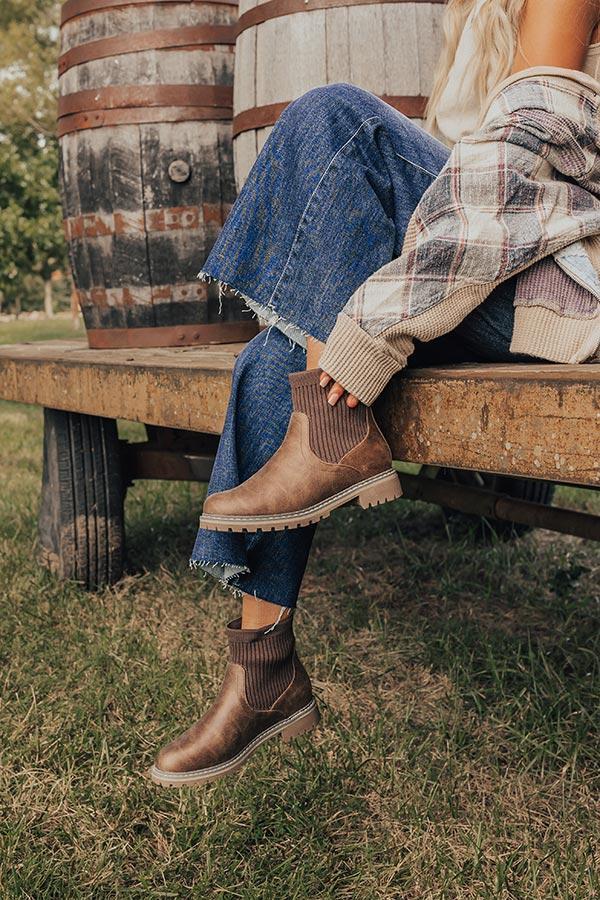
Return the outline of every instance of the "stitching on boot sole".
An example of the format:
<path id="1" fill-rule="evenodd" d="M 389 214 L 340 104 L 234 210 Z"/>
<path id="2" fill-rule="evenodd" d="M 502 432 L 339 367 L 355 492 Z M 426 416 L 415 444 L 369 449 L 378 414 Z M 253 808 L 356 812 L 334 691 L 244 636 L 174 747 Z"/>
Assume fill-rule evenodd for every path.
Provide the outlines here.
<path id="1" fill-rule="evenodd" d="M 199 524 L 206 523 L 249 523 L 256 525 L 273 521 L 290 521 L 303 516 L 317 513 L 327 508 L 332 502 L 342 498 L 352 499 L 365 488 L 386 480 L 393 474 L 397 476 L 397 472 L 393 468 L 356 484 L 322 501 L 318 504 L 289 513 L 254 516 L 214 516 L 202 514 Z"/>
<path id="2" fill-rule="evenodd" d="M 290 725 L 310 714 L 316 706 L 314 698 L 308 705 L 299 710 L 291 716 L 271 726 L 251 741 L 239 754 L 227 761 L 216 766 L 184 773 L 170 773 L 153 766 L 150 771 L 158 777 L 170 782 L 175 781 L 183 783 L 188 779 L 205 778 L 213 775 L 227 773 L 231 767 L 244 761 L 264 741 L 282 731 Z"/>

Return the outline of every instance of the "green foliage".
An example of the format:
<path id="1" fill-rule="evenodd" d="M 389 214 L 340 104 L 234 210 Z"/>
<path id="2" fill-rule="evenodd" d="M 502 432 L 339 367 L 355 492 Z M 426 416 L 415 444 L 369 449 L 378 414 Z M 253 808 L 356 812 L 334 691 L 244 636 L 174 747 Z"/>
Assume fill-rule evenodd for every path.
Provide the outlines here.
<path id="1" fill-rule="evenodd" d="M 4 30 L 13 23 L 23 23 L 34 25 L 44 20 L 49 13 L 54 21 L 58 22 L 60 3 L 55 0 L 3 0 L 0 10 L 0 29 Z"/>
<path id="2" fill-rule="evenodd" d="M 58 187 L 58 143 L 56 135 L 58 28 L 60 5 L 52 0 L 4 0 L 0 10 L 0 58 L 2 62 L 0 85 L 0 297 L 17 308 L 41 304 L 43 282 L 53 269 L 66 267 L 67 254 L 61 224 L 62 215 Z"/>
<path id="3" fill-rule="evenodd" d="M 35 274 L 46 280 L 53 269 L 60 268 L 65 265 L 66 247 L 61 227 L 61 214 L 57 183 L 57 145 L 54 140 L 26 155 L 18 151 L 12 141 L 0 142 L 0 287 L 9 303 L 14 304 L 23 293 L 25 280 L 28 275 Z"/>

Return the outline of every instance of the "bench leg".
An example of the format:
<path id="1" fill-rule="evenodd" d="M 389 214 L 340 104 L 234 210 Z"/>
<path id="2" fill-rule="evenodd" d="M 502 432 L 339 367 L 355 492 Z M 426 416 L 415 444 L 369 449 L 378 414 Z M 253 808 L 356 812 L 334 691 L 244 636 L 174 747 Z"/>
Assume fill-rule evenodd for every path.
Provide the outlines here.
<path id="1" fill-rule="evenodd" d="M 39 538 L 41 562 L 62 579 L 79 581 L 90 591 L 119 581 L 123 571 L 124 551 L 124 519 L 123 514 L 124 486 L 121 469 L 120 449 L 115 420 L 45 408 L 44 413 L 44 456 L 41 501 L 39 516 Z"/>

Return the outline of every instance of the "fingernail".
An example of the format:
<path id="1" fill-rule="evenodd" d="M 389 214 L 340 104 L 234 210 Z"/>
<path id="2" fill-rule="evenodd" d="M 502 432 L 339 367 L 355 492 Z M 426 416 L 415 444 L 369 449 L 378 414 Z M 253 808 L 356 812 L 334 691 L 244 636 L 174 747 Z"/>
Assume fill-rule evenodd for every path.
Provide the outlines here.
<path id="1" fill-rule="evenodd" d="M 337 398 L 336 397 L 334 394 L 330 394 L 327 399 L 328 399 L 328 403 L 333 406 L 335 403 Z"/>
<path id="2" fill-rule="evenodd" d="M 320 385 L 322 388 L 326 387 L 329 382 L 329 378 L 325 376 L 322 376 L 320 380 Z"/>

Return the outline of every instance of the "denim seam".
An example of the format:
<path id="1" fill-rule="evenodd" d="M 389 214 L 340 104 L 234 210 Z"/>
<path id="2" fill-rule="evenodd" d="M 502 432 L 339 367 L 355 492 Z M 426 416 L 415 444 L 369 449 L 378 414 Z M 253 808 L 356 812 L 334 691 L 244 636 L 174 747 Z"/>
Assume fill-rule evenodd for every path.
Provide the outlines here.
<path id="1" fill-rule="evenodd" d="M 394 154 L 398 157 L 406 162 L 410 165 L 423 172 L 435 179 L 439 173 L 434 173 L 430 171 L 424 167 L 418 164 L 401 154 L 394 150 Z"/>
<path id="2" fill-rule="evenodd" d="M 379 116 L 371 116 L 362 122 L 352 135 L 348 139 L 335 153 L 326 167 L 313 191 L 310 196 L 300 217 L 298 225 L 292 241 L 289 253 L 279 278 L 268 301 L 268 305 L 272 307 L 273 300 L 294 254 L 298 238 L 309 209 L 324 179 L 329 172 L 335 161 L 342 152 L 356 137 L 363 128 L 370 122 L 375 120 L 379 120 Z"/>

